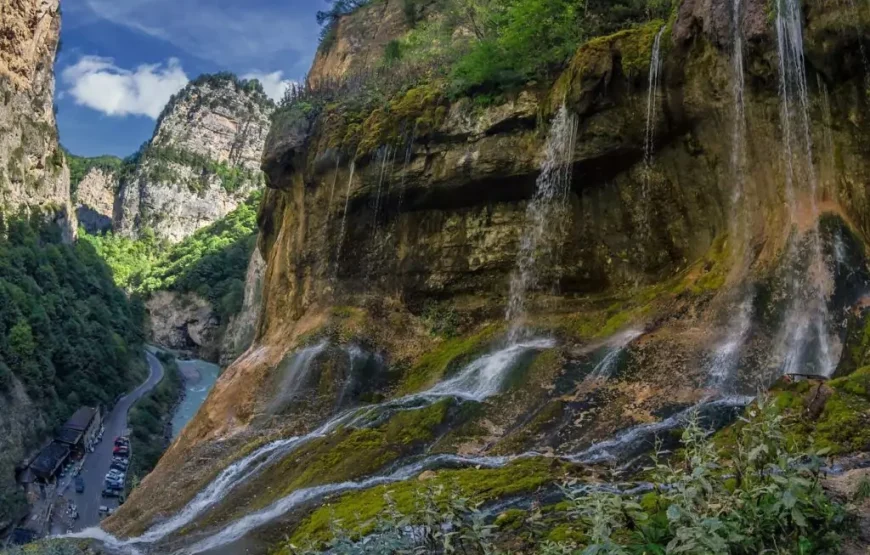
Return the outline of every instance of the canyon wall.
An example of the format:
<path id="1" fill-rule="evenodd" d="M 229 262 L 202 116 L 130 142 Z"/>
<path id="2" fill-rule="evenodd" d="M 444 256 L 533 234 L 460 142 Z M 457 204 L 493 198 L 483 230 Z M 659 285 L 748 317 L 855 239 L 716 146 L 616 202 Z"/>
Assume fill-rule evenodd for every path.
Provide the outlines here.
<path id="1" fill-rule="evenodd" d="M 318 54 L 311 76 L 312 96 L 277 113 L 265 144 L 263 166 L 268 187 L 259 214 L 259 247 L 265 261 L 260 313 L 253 345 L 223 374 L 203 408 L 107 528 L 122 535 L 135 535 L 181 508 L 220 471 L 266 440 L 309 432 L 343 407 L 394 400 L 423 391 L 512 340 L 506 316 L 525 249 L 535 256 L 523 295 L 525 339 L 550 337 L 558 345 L 519 364 L 505 391 L 443 417 L 428 435 L 381 445 L 346 444 L 330 437 L 252 480 L 184 532 L 214 532 L 277 499 L 269 484 L 292 484 L 282 491 L 368 476 L 409 454 L 509 455 L 529 452 L 567 455 L 579 453 L 625 429 L 660 422 L 715 395 L 743 396 L 774 380 L 785 371 L 847 373 L 865 361 L 849 344 L 862 327 L 868 222 L 865 69 L 856 47 L 870 23 L 865 10 L 832 2 L 809 6 L 805 30 L 808 92 L 805 113 L 782 112 L 776 31 L 761 0 L 746 1 L 738 37 L 745 42 L 745 85 L 736 95 L 730 2 L 685 0 L 668 21 L 654 21 L 586 42 L 552 85 L 533 84 L 488 103 L 452 98 L 438 81 L 407 85 L 371 106 L 352 96 L 311 109 L 330 82 L 372 65 L 386 43 L 405 32 L 397 2 L 377 2 L 339 21 L 331 49 Z M 300 508 L 256 531 L 252 544 L 264 551 L 307 539 L 319 523 Z M 283 387 L 303 346 L 316 354 L 290 396 Z M 539 192 L 551 177 L 566 185 L 541 218 Z M 550 248 L 527 248 L 535 224 L 551 243 Z M 806 115 L 806 138 L 794 139 L 791 119 Z M 303 473 L 309 456 L 325 465 L 316 478 Z M 803 319 L 809 305 L 819 310 L 822 331 Z M 360 452 L 359 466 L 338 464 Z M 219 460 L 208 469 L 191 461 Z M 553 152 L 568 152 L 556 165 Z M 835 363 L 822 369 L 823 356 Z M 353 492 L 340 499 L 353 504 Z"/>

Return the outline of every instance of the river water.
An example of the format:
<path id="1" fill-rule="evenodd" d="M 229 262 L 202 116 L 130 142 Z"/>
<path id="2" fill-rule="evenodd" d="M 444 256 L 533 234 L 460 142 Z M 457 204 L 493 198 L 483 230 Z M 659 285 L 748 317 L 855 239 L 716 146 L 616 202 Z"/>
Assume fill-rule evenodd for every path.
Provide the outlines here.
<path id="1" fill-rule="evenodd" d="M 172 427 L 173 439 L 178 436 L 185 426 L 191 420 L 205 400 L 215 383 L 220 373 L 220 366 L 201 360 L 178 360 L 178 364 L 184 378 L 186 396 L 178 408 L 172 420 Z"/>

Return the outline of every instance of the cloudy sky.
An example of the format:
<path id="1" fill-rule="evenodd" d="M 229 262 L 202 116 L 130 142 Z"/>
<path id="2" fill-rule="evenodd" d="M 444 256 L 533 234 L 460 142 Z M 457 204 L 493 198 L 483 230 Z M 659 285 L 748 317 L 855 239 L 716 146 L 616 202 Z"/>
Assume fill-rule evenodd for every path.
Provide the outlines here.
<path id="1" fill-rule="evenodd" d="M 316 12 L 327 5 L 325 0 L 120 0 L 73 0 L 63 3 L 62 49 L 57 61 L 57 88 L 58 122 L 62 144 L 75 154 L 93 156 L 101 154 L 130 155 L 152 135 L 156 119 L 169 97 L 197 75 L 230 70 L 240 76 L 260 78 L 269 94 L 277 98 L 289 82 L 301 80 L 309 67 L 316 47 L 319 31 L 315 19 Z"/>

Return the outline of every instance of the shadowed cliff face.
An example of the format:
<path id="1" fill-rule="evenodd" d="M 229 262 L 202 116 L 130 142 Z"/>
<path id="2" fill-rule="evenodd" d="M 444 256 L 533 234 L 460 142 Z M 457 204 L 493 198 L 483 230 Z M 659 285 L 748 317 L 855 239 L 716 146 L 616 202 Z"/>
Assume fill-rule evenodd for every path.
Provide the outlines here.
<path id="1" fill-rule="evenodd" d="M 260 210 L 260 249 L 265 260 L 261 310 L 255 344 L 226 371 L 199 414 L 107 529 L 136 536 L 157 520 L 178 510 L 222 469 L 267 439 L 308 433 L 344 407 L 396 399 L 431 388 L 481 356 L 505 347 L 505 310 L 519 256 L 555 139 L 549 124 L 567 113 L 574 121 L 562 173 L 567 183 L 547 228 L 550 242 L 527 289 L 525 324 L 530 336 L 555 337 L 555 345 L 513 361 L 501 392 L 456 413 L 448 411 L 423 441 L 427 454 L 500 455 L 538 450 L 602 461 L 584 449 L 619 430 L 660 421 L 716 395 L 750 394 L 788 370 L 816 372 L 854 369 L 848 338 L 864 318 L 858 307 L 868 279 L 865 258 L 867 220 L 864 68 L 847 55 L 857 39 L 841 29 L 851 9 L 823 5 L 806 13 L 807 112 L 783 114 L 775 30 L 767 21 L 764 1 L 747 1 L 742 22 L 745 82 L 737 104 L 730 1 L 684 2 L 672 23 L 657 22 L 588 42 L 552 87 L 527 89 L 496 106 L 482 107 L 466 99 L 451 102 L 436 86 L 424 85 L 397 93 L 387 107 L 356 113 L 340 104 L 321 110 L 278 113 L 266 144 L 263 166 L 269 187 Z M 276 499 L 263 484 L 320 485 L 298 475 L 314 454 L 288 458 L 190 526 L 200 539 Z M 341 21 L 336 51 L 319 55 L 314 75 L 338 75 L 376 48 L 351 49 L 341 30 L 370 24 L 371 7 Z M 256 532 L 258 550 L 312 522 L 298 508 Z M 337 481 L 365 476 L 416 451 L 403 446 L 369 459 L 382 463 L 327 475 Z M 324 344 L 289 393 L 284 380 L 299 347 Z M 374 362 L 355 364 L 350 347 L 362 348 Z M 805 118 L 806 136 L 793 137 L 792 118 Z M 662 65 L 655 73 L 648 64 L 659 41 Z M 222 461 L 206 469 L 191 462 L 206 457 Z M 325 458 L 348 447 L 329 443 Z M 173 548 L 188 540 L 174 537 Z"/>

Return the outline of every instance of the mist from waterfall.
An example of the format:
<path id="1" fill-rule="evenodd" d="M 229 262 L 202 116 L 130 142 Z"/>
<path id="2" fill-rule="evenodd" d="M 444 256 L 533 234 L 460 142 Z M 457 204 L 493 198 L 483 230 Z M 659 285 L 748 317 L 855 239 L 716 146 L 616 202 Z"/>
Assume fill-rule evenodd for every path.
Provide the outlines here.
<path id="1" fill-rule="evenodd" d="M 564 104 L 555 117 L 547 140 L 545 157 L 536 185 L 536 190 L 526 209 L 525 225 L 517 257 L 515 269 L 511 276 L 509 299 L 505 317 L 510 326 L 508 342 L 514 344 L 524 335 L 528 292 L 539 287 L 543 269 L 553 272 L 557 271 L 559 263 L 556 256 L 565 237 L 566 223 L 569 216 L 567 208 L 567 197 L 573 173 L 573 159 L 578 129 L 578 119 Z"/>

